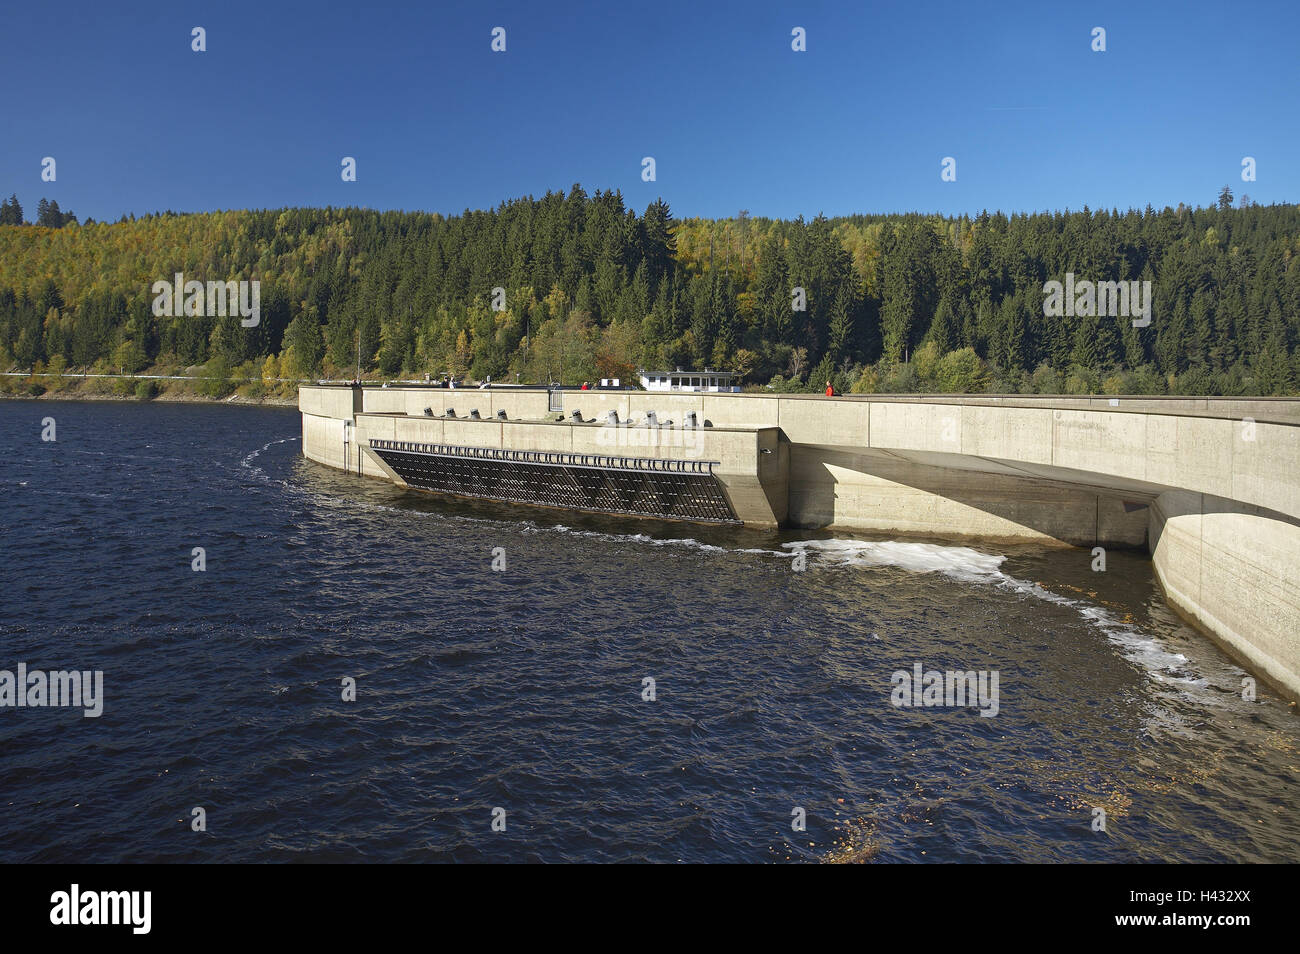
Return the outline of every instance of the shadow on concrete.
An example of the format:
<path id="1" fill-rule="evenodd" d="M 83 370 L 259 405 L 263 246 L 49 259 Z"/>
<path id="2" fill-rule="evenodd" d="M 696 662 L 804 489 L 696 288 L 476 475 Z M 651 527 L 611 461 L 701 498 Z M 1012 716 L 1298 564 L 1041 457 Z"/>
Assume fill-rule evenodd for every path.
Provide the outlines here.
<path id="1" fill-rule="evenodd" d="M 1157 493 L 1084 486 L 1075 483 L 969 469 L 937 467 L 910 461 L 882 452 L 864 452 L 792 444 L 790 466 L 790 525 L 810 529 L 833 527 L 880 529 L 960 538 L 1029 539 L 1039 535 L 1075 546 L 1105 545 L 1146 549 L 1148 506 Z M 945 502 L 960 504 L 995 519 L 956 520 Z M 847 480 L 830 468 L 856 475 Z"/>

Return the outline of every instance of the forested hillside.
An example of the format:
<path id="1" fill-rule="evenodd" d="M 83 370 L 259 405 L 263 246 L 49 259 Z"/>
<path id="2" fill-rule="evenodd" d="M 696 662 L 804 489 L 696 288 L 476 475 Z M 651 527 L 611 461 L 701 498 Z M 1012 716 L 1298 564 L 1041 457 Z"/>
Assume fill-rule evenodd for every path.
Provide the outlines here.
<path id="1" fill-rule="evenodd" d="M 1300 370 L 1300 205 L 1234 207 L 1227 188 L 1213 207 L 955 217 L 890 215 L 787 221 L 754 218 L 676 220 L 659 200 L 637 215 L 619 194 L 574 188 L 454 216 L 331 208 L 150 215 L 113 224 L 0 225 L 0 363 L 6 369 L 140 371 L 201 365 L 274 377 L 353 376 L 359 355 L 362 375 L 409 378 L 448 373 L 476 378 L 579 381 L 655 366 L 708 367 L 740 371 L 746 383 L 819 391 L 830 377 L 845 391 L 929 391 L 1294 394 Z M 1150 327 L 1134 328 L 1127 318 L 1043 316 L 1043 284 L 1068 272 L 1093 281 L 1150 280 L 1154 299 Z M 236 318 L 153 316 L 151 285 L 179 273 L 198 281 L 260 280 L 261 324 L 244 329 Z M 792 309 L 794 287 L 804 289 L 806 309 Z M 496 287 L 504 288 L 504 311 L 492 309 Z"/>

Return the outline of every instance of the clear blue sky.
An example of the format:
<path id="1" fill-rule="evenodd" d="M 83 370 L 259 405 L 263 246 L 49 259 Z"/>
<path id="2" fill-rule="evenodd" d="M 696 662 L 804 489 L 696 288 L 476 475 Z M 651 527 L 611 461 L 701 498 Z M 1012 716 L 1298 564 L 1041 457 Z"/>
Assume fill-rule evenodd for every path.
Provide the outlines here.
<path id="1" fill-rule="evenodd" d="M 457 212 L 581 182 L 587 189 L 617 188 L 637 211 L 661 194 L 678 216 L 729 216 L 739 209 L 774 217 L 916 210 L 948 213 L 1211 203 L 1224 182 L 1262 203 L 1300 200 L 1300 4 L 1294 0 L 981 3 L 977 0 L 816 3 L 605 2 L 238 3 L 51 2 L 7 3 L 0 15 L 0 193 L 17 192 L 30 219 L 42 194 L 85 217 L 112 221 L 125 212 L 330 205 Z M 358 182 L 340 181 L 341 157 L 357 158 Z M 1241 182 L 1241 157 L 1256 157 L 1258 182 Z M 207 53 L 190 51 L 193 26 L 207 28 Z M 44 156 L 57 158 L 57 183 L 39 180 Z M 491 29 L 507 29 L 507 52 L 490 51 Z M 957 182 L 940 181 L 944 156 L 957 158 Z M 791 51 L 791 28 L 807 30 L 807 52 Z M 657 182 L 641 181 L 641 158 L 657 161 Z M 1090 50 L 1094 26 L 1106 28 L 1107 52 Z"/>

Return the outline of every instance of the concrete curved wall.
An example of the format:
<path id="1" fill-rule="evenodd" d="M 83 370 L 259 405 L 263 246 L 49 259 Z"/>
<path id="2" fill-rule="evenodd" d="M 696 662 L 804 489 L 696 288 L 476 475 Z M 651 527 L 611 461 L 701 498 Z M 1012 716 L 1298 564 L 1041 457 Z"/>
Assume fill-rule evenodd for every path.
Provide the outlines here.
<path id="1" fill-rule="evenodd" d="M 1149 545 L 1154 565 L 1169 604 L 1215 637 L 1249 669 L 1282 687 L 1292 699 L 1300 699 L 1300 525 L 1277 514 L 1208 494 L 1172 491 L 1161 494 L 1150 508 Z"/>

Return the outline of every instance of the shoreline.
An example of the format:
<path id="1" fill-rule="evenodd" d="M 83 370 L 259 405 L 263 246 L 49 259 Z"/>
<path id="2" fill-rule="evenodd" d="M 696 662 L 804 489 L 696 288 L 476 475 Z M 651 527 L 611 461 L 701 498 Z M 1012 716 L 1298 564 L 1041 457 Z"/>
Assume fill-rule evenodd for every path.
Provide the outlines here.
<path id="1" fill-rule="evenodd" d="M 236 394 L 223 398 L 211 398 L 196 394 L 174 393 L 162 393 L 146 400 L 123 395 L 92 393 L 47 391 L 40 395 L 6 393 L 0 392 L 0 400 L 31 401 L 76 401 L 113 402 L 133 404 L 178 403 L 196 403 L 249 406 L 298 407 L 298 397 L 275 397 L 253 398 Z"/>

